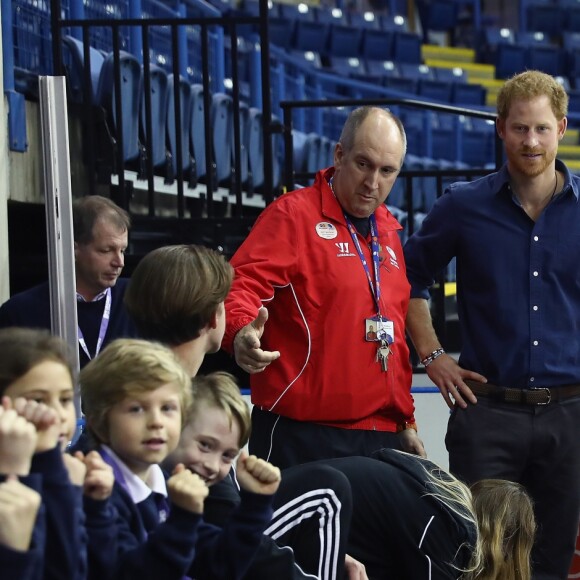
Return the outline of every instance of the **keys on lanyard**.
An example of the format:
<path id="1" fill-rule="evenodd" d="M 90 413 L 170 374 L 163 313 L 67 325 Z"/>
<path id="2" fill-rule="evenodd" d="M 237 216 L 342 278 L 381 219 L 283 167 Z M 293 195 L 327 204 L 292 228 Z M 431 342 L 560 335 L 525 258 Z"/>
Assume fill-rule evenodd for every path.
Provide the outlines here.
<path id="1" fill-rule="evenodd" d="M 381 370 L 386 373 L 388 369 L 388 358 L 392 351 L 391 350 L 387 341 L 388 340 L 381 340 L 377 350 L 376 360 L 381 366 Z"/>

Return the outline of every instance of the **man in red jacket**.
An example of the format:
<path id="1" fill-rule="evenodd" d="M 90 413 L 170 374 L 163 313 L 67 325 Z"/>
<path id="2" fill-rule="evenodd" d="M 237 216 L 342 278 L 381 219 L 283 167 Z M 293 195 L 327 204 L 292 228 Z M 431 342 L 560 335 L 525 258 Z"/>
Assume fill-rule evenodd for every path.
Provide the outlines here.
<path id="1" fill-rule="evenodd" d="M 231 262 L 235 269 L 235 279 L 226 303 L 226 332 L 223 346 L 235 355 L 237 363 L 251 375 L 253 433 L 250 442 L 251 452 L 268 459 L 283 468 L 310 460 L 349 455 L 366 455 L 381 447 L 399 448 L 424 456 L 424 447 L 416 432 L 413 401 L 410 393 L 411 371 L 404 325 L 409 299 L 409 290 L 398 232 L 401 226 L 383 205 L 401 169 L 406 149 L 406 137 L 401 122 L 385 109 L 364 106 L 350 114 L 334 153 L 334 167 L 318 172 L 314 185 L 286 194 L 269 206 L 262 214 Z M 367 329 L 371 323 L 386 330 L 383 339 L 367 340 Z"/>

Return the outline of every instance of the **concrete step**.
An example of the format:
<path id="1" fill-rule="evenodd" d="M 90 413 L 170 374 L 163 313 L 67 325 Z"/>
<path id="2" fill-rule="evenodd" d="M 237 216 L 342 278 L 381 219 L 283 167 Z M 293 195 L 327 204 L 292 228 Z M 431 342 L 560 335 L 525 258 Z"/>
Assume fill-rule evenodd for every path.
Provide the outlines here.
<path id="1" fill-rule="evenodd" d="M 580 145 L 560 145 L 558 149 L 558 157 L 566 161 L 571 160 L 580 161 Z"/>
<path id="2" fill-rule="evenodd" d="M 475 63 L 475 50 L 461 47 L 453 47 L 424 44 L 421 49 L 422 51 L 422 57 L 424 62 L 429 59 L 457 63 Z M 462 66 L 458 64 L 457 66 Z"/>
<path id="3" fill-rule="evenodd" d="M 580 142 L 580 129 L 574 128 L 568 128 L 561 142 L 560 143 L 560 147 L 567 145 L 578 145 Z"/>
<path id="4" fill-rule="evenodd" d="M 470 82 L 479 82 L 480 79 L 495 79 L 495 66 L 488 64 L 443 60 L 435 58 L 424 58 L 425 64 L 432 67 L 453 68 L 457 67 L 461 68 L 465 71 Z"/>

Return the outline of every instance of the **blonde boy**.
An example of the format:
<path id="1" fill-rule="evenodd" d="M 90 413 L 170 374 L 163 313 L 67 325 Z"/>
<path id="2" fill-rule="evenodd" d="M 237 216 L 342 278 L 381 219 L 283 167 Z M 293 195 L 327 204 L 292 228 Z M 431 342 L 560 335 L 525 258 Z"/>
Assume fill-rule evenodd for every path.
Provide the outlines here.
<path id="1" fill-rule="evenodd" d="M 203 506 L 208 490 L 204 480 L 179 463 L 167 482 L 159 464 L 177 447 L 182 427 L 182 419 L 188 412 L 191 399 L 189 376 L 168 348 L 141 340 L 117 339 L 81 372 L 81 391 L 88 430 L 104 459 L 114 468 L 115 482 L 112 499 L 120 516 L 116 532 L 118 543 L 116 557 L 108 555 L 112 574 L 130 578 L 176 580 L 187 576 L 236 579 L 243 577 L 259 545 L 262 532 L 270 520 L 272 499 L 280 480 L 279 470 L 262 460 L 244 455 L 240 458 L 239 467 L 242 501 L 223 531 L 202 521 Z"/>

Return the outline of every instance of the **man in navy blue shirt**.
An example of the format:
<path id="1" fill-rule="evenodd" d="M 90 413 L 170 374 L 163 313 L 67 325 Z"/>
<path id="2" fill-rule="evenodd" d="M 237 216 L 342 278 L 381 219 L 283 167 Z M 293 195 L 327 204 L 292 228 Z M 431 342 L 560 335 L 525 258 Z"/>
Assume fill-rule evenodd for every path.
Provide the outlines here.
<path id="1" fill-rule="evenodd" d="M 98 353 L 102 347 L 115 338 L 138 336 L 135 327 L 124 307 L 123 298 L 128 280 L 119 278 L 124 266 L 124 255 L 128 242 L 128 233 L 130 226 L 130 217 L 125 211 L 109 199 L 99 196 L 86 196 L 73 201 L 73 212 L 74 246 L 79 348 L 79 358 L 81 368 Z M 0 307 L 0 328 L 15 326 L 51 329 L 49 284 L 47 282 L 15 295 Z"/>
<path id="2" fill-rule="evenodd" d="M 412 286 L 407 328 L 426 370 L 452 410 L 446 437 L 451 472 L 470 483 L 488 477 L 522 482 L 534 499 L 539 531 L 534 553 L 534 580 L 565 580 L 572 559 L 580 515 L 580 273 L 578 258 L 580 250 L 580 179 L 555 157 L 567 127 L 568 96 L 552 76 L 530 70 L 508 80 L 498 95 L 497 131 L 504 143 L 507 162 L 499 171 L 470 183 L 454 183 L 445 192 L 405 248 L 406 269 Z M 457 257 L 457 294 L 462 346 L 459 363 L 445 353 L 432 325 L 428 303 L 429 291 L 435 276 L 453 257 Z"/>

